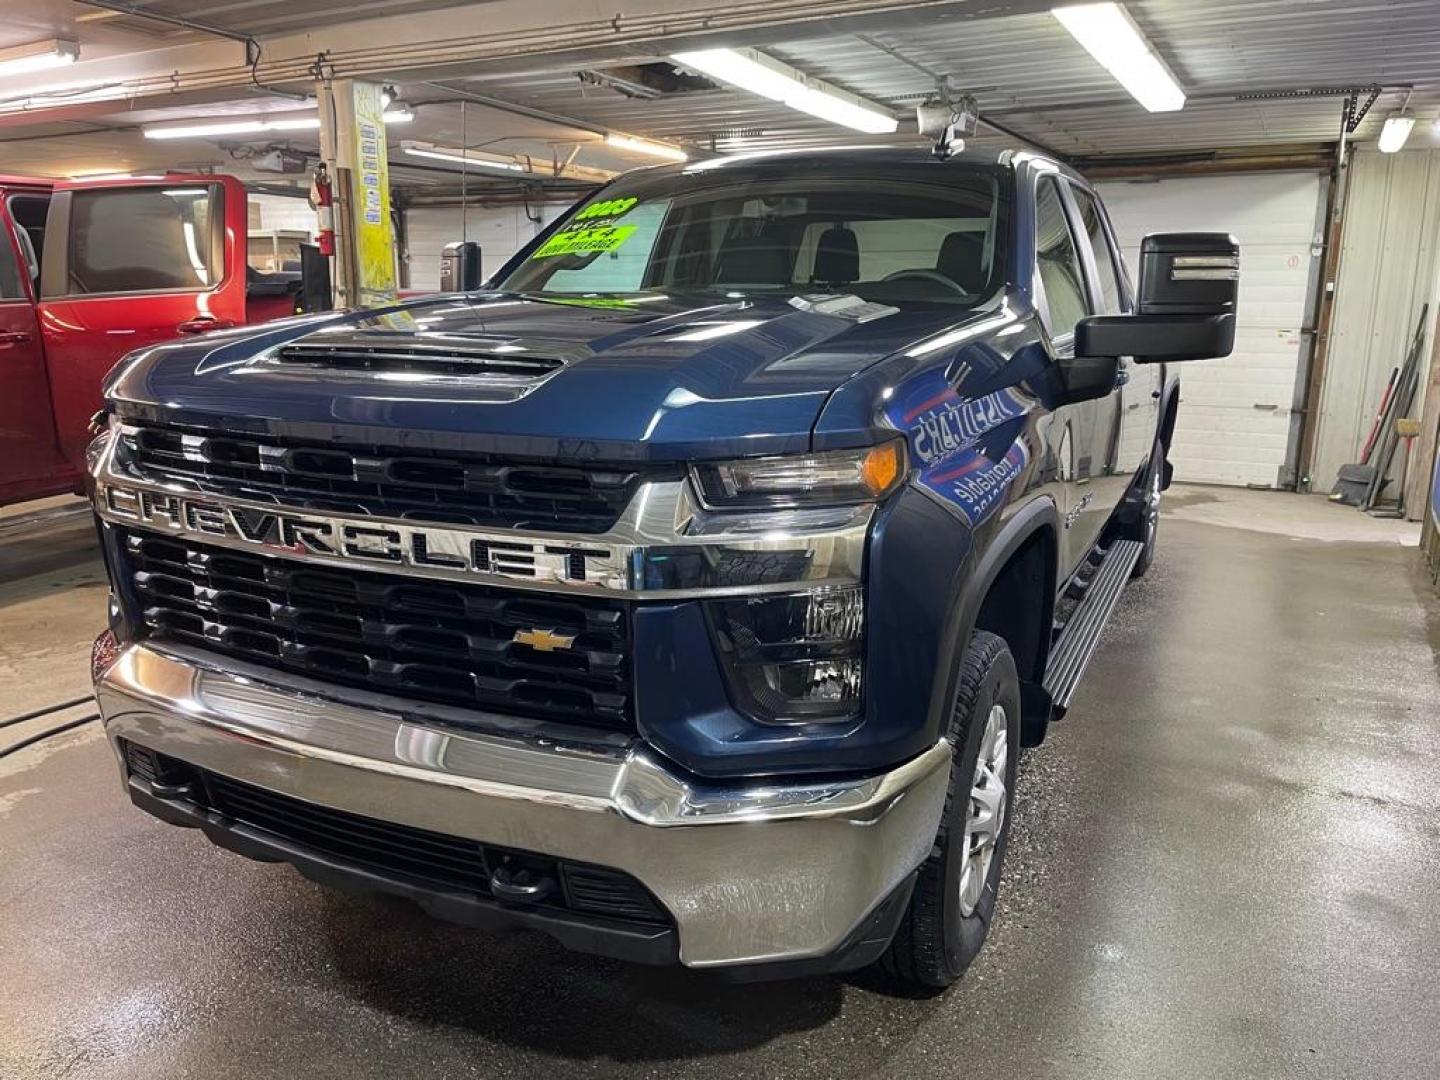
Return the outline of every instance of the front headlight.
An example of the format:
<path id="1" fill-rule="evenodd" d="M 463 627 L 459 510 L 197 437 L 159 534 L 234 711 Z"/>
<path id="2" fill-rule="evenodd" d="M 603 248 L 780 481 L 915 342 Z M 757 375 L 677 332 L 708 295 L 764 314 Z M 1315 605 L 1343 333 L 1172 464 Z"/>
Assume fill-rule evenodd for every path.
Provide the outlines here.
<path id="1" fill-rule="evenodd" d="M 848 505 L 876 501 L 893 492 L 905 478 L 905 440 L 897 439 L 871 447 L 801 455 L 759 458 L 692 466 L 692 478 L 705 508 L 722 510 Z"/>
<path id="2" fill-rule="evenodd" d="M 777 724 L 832 722 L 855 718 L 861 706 L 864 616 L 864 597 L 861 585 L 814 589 L 801 593 L 712 601 L 707 606 L 736 705 L 763 723 Z"/>

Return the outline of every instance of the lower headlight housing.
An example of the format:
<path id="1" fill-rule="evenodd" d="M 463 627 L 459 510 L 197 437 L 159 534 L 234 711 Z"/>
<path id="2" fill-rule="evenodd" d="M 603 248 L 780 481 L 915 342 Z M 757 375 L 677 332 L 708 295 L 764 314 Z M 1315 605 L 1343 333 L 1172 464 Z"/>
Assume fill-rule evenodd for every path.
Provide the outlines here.
<path id="1" fill-rule="evenodd" d="M 706 604 L 718 648 L 737 704 L 745 712 L 765 724 L 800 724 L 849 720 L 861 712 L 863 684 L 864 593 L 861 585 L 817 589 L 799 593 L 713 601 Z"/>

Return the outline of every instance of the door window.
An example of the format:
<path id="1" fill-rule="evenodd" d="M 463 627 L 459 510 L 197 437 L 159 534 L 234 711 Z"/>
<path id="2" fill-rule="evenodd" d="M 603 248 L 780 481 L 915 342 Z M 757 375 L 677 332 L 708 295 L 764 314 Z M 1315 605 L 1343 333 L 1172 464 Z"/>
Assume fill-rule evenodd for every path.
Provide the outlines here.
<path id="1" fill-rule="evenodd" d="M 1122 273 L 1105 228 L 1102 213 L 1095 197 L 1087 191 L 1072 185 L 1071 189 L 1079 209 L 1081 225 L 1093 250 L 1101 302 L 1100 314 L 1112 315 L 1121 313 L 1124 291 L 1121 283 Z"/>
<path id="2" fill-rule="evenodd" d="M 17 238 L 20 242 L 22 253 L 29 264 L 29 272 L 32 280 L 37 280 L 40 272 L 40 260 L 43 256 L 44 242 L 50 195 L 40 195 L 22 194 L 13 196 L 8 200 L 8 207 L 17 230 Z"/>
<path id="3" fill-rule="evenodd" d="M 206 185 L 168 188 L 130 187 L 75 191 L 71 197 L 66 295 L 169 291 L 200 291 L 217 285 L 222 264 L 220 243 L 213 227 L 218 218 L 219 189 Z"/>
<path id="4" fill-rule="evenodd" d="M 0 301 L 23 299 L 28 299 L 24 288 L 21 268 L 17 258 L 17 252 L 11 237 L 5 235 L 7 223 L 0 217 Z"/>
<path id="5" fill-rule="evenodd" d="M 1039 179 L 1036 191 L 1036 242 L 1037 270 L 1043 293 L 1039 306 L 1042 320 L 1053 338 L 1065 338 L 1073 335 L 1076 324 L 1089 314 L 1079 253 L 1065 214 L 1058 185 L 1054 178 L 1046 176 Z"/>

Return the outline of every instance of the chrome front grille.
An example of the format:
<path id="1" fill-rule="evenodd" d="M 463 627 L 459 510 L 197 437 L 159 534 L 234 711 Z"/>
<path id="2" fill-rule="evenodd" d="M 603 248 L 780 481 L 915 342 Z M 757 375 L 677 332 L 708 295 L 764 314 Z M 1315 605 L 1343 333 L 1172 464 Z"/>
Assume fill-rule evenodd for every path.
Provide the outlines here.
<path id="1" fill-rule="evenodd" d="M 140 479 L 183 486 L 205 493 L 305 509 L 364 514 L 395 519 L 597 534 L 611 529 L 642 482 L 679 477 L 678 467 L 579 465 L 371 445 L 225 433 L 175 426 L 125 424 L 114 457 L 116 470 Z"/>
<path id="2" fill-rule="evenodd" d="M 192 645 L 263 666 L 389 694 L 612 731 L 633 731 L 630 616 L 625 601 L 538 593 L 345 569 L 318 568 L 294 559 L 238 553 L 185 539 L 142 532 L 121 532 L 121 578 L 133 596 L 133 617 L 141 637 L 158 642 Z"/>

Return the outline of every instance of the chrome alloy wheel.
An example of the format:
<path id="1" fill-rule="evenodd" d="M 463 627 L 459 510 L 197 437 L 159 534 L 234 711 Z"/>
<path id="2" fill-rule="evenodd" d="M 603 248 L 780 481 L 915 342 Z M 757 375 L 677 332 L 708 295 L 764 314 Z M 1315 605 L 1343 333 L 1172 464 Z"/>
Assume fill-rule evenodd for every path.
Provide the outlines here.
<path id="1" fill-rule="evenodd" d="M 1007 793 L 1005 785 L 1008 760 L 1008 721 L 1004 706 L 996 702 L 989 712 L 981 738 L 963 838 L 964 847 L 959 877 L 960 911 L 963 918 L 973 914 L 981 898 L 1007 812 Z"/>

